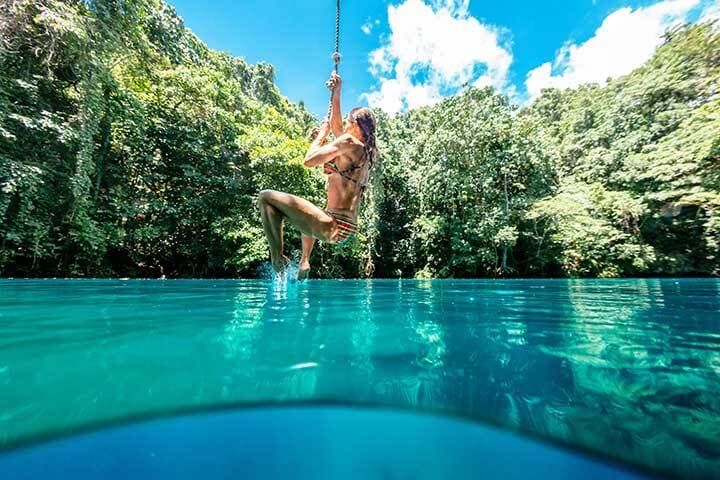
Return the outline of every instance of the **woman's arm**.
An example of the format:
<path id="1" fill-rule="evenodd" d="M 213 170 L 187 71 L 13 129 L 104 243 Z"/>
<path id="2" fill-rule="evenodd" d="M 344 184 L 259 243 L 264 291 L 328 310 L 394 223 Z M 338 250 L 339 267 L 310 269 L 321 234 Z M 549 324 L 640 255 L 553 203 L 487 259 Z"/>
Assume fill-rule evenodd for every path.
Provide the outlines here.
<path id="1" fill-rule="evenodd" d="M 306 155 L 304 161 L 304 165 L 309 168 L 321 165 L 331 161 L 340 156 L 351 152 L 357 147 L 356 142 L 350 135 L 342 135 L 327 145 L 323 145 L 324 141 L 318 140 L 323 137 L 323 133 L 326 138 L 329 133 L 329 125 L 325 122 L 321 128 L 321 132 L 311 146 Z"/>
<path id="2" fill-rule="evenodd" d="M 341 78 L 337 73 L 333 72 L 330 79 L 327 83 L 328 88 L 332 91 L 331 99 L 332 109 L 330 120 L 330 123 L 333 135 L 337 138 L 343 134 L 343 124 L 340 101 L 341 93 L 341 88 L 342 82 Z"/>

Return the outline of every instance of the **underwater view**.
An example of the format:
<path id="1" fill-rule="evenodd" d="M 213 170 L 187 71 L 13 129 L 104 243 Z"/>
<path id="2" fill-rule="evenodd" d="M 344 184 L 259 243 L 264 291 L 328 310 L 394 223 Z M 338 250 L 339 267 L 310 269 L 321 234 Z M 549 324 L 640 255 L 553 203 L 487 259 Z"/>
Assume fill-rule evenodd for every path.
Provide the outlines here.
<path id="1" fill-rule="evenodd" d="M 366 280 L 292 282 L 260 280 L 223 281 L 77 280 L 0 280 L 0 451 L 0 468 L 7 472 L 20 465 L 40 479 L 43 463 L 21 461 L 34 448 L 50 448 L 56 457 L 82 459 L 84 451 L 113 452 L 120 467 L 123 450 L 159 444 L 152 431 L 173 431 L 170 449 L 191 467 L 205 457 L 194 458 L 192 447 L 214 428 L 225 424 L 225 438 L 274 445 L 273 458 L 286 455 L 296 470 L 299 478 L 317 478 L 312 451 L 334 452 L 335 471 L 350 463 L 348 438 L 382 431 L 379 425 L 407 425 L 377 434 L 387 468 L 392 468 L 387 447 L 403 433 L 411 438 L 403 458 L 424 458 L 413 464 L 428 476 L 410 473 L 406 477 L 377 473 L 375 478 L 438 478 L 438 471 L 451 471 L 462 479 L 479 470 L 472 445 L 498 450 L 506 444 L 505 477 L 526 467 L 517 442 L 543 441 L 546 459 L 559 455 L 590 463 L 600 460 L 627 465 L 638 474 L 691 478 L 716 478 L 720 468 L 720 279 L 630 279 L 626 280 Z M 315 434 L 333 448 L 324 450 L 315 443 L 300 444 L 307 457 L 284 446 L 319 423 L 336 429 Z M 165 419 L 175 423 L 133 432 L 136 421 Z M 456 442 L 436 456 L 420 453 L 441 444 L 444 437 Z M 108 427 L 115 429 L 114 440 L 93 437 Z M 589 469 L 577 465 L 566 468 L 565 479 Z M 230 430 L 222 414 L 247 427 Z M 498 438 L 515 431 L 522 436 L 482 442 L 478 438 Z M 424 434 L 430 446 L 413 449 Z M 42 447 L 45 440 L 60 441 L 60 447 Z M 591 478 L 627 478 L 616 476 L 582 474 Z M 371 453 L 357 449 L 357 461 Z M 272 428 L 259 428 L 263 417 Z M 183 462 L 168 461 L 176 471 Z M 71 435 L 81 433 L 74 448 Z"/>

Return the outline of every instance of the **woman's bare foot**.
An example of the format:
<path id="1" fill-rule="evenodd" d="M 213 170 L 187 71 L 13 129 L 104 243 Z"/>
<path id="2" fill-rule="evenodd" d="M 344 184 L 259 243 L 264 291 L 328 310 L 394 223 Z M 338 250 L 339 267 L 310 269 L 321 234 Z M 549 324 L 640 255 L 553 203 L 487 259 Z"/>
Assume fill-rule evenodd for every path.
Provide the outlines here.
<path id="1" fill-rule="evenodd" d="M 284 271 L 290 263 L 290 259 L 287 256 L 283 255 L 282 257 L 273 261 L 272 262 L 273 269 L 274 269 L 276 273 L 280 273 Z"/>
<path id="2" fill-rule="evenodd" d="M 299 264 L 297 276 L 297 280 L 300 281 L 307 279 L 309 276 L 310 268 L 310 264 L 308 260 L 301 260 L 300 264 Z"/>

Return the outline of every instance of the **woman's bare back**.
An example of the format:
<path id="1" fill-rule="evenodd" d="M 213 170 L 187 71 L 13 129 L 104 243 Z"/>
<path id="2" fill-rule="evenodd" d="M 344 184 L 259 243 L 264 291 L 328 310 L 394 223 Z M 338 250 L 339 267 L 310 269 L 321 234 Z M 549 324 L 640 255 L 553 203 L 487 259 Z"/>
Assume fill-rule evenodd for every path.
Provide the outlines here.
<path id="1" fill-rule="evenodd" d="M 358 214 L 364 186 L 367 179 L 369 165 L 365 158 L 364 144 L 350 135 L 345 134 L 343 140 L 355 146 L 346 153 L 337 157 L 334 162 L 335 169 L 326 164 L 324 172 L 329 174 L 327 186 L 327 210 L 348 215 L 355 219 Z"/>

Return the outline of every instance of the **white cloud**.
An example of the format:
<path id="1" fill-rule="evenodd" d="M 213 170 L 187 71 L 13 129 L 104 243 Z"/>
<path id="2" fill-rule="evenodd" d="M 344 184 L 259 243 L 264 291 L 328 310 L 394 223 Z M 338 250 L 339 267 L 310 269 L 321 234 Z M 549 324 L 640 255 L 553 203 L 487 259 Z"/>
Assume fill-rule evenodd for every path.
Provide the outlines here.
<path id="1" fill-rule="evenodd" d="M 367 35 L 371 34 L 374 24 L 372 21 L 368 21 L 362 25 L 361 28 L 362 32 Z"/>
<path id="2" fill-rule="evenodd" d="M 590 39 L 579 45 L 570 43 L 562 47 L 553 63 L 547 62 L 529 72 L 525 83 L 528 95 L 531 99 L 539 95 L 542 88 L 570 88 L 586 83 L 603 83 L 609 78 L 614 78 L 629 73 L 649 59 L 663 40 L 663 35 L 669 28 L 687 21 L 691 12 L 700 4 L 700 0 L 665 0 L 647 7 L 635 9 L 621 8 L 608 16 Z"/>
<path id="3" fill-rule="evenodd" d="M 465 84 L 483 86 L 490 85 L 500 89 L 506 88 L 508 71 L 512 62 L 512 56 L 508 48 L 501 44 L 499 29 L 483 24 L 468 14 L 469 0 L 404 0 L 400 5 L 388 7 L 389 33 L 382 46 L 369 54 L 370 71 L 376 78 L 378 83 L 376 89 L 363 95 L 371 106 L 393 113 L 436 103 L 445 96 L 456 92 Z"/>
<path id="4" fill-rule="evenodd" d="M 702 22 L 713 21 L 717 21 L 716 27 L 720 27 L 720 2 L 717 3 L 711 4 L 710 3 L 707 7 L 703 12 L 700 21 Z"/>

